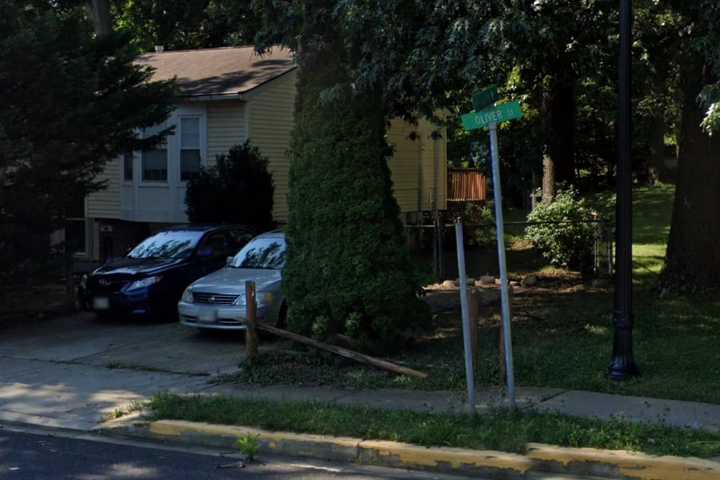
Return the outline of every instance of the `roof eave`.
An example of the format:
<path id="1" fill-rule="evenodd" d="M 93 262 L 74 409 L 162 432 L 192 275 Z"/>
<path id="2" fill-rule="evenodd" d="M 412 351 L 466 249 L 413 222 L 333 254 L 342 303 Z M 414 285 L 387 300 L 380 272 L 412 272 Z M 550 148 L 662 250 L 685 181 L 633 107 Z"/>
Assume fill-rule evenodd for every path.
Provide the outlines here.
<path id="1" fill-rule="evenodd" d="M 239 101 L 247 101 L 243 92 L 230 92 L 232 93 L 212 94 L 205 94 L 179 95 L 175 98 L 182 101 L 199 102 L 231 101 L 229 100 Z"/>

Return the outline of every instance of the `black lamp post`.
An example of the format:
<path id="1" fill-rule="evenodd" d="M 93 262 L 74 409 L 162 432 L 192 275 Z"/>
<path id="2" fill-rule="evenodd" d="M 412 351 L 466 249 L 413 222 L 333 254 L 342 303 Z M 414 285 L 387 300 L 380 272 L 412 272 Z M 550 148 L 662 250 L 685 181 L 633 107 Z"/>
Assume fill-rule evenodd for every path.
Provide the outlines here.
<path id="1" fill-rule="evenodd" d="M 632 273 L 632 174 L 631 153 L 632 135 L 631 86 L 632 0 L 620 0 L 620 47 L 618 68 L 619 72 L 619 94 L 617 138 L 617 187 L 616 210 L 616 266 L 614 308 L 614 338 L 612 358 L 609 368 L 609 377 L 614 380 L 623 380 L 640 374 L 634 359 L 633 350 Z"/>

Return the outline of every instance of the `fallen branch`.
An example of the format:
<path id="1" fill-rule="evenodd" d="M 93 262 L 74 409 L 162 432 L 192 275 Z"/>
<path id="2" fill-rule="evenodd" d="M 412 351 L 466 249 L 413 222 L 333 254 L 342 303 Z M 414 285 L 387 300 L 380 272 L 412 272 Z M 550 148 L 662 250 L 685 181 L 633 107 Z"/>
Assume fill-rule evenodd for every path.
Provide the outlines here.
<path id="1" fill-rule="evenodd" d="M 290 340 L 334 353 L 341 356 L 394 373 L 410 376 L 415 378 L 424 379 L 428 378 L 428 374 L 379 359 L 354 351 L 336 346 L 323 343 L 307 337 L 300 335 L 259 322 L 258 321 L 256 328 Z"/>

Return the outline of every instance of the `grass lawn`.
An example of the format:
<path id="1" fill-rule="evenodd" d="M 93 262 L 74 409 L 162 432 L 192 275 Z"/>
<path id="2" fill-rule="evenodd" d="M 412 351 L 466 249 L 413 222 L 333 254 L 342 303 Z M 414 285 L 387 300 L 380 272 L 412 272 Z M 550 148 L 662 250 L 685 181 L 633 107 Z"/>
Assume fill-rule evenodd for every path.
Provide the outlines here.
<path id="1" fill-rule="evenodd" d="M 513 339 L 517 385 L 542 386 L 715 403 L 720 404 L 720 303 L 719 298 L 658 298 L 653 286 L 662 267 L 670 220 L 673 190 L 670 186 L 635 189 L 634 212 L 635 354 L 643 376 L 623 383 L 610 382 L 605 375 L 612 348 L 612 288 L 595 288 L 582 282 L 578 275 L 546 268 L 541 270 L 539 286 L 518 293 L 513 302 Z M 459 316 L 455 311 L 436 317 L 436 329 L 418 340 L 414 347 L 394 357 L 394 361 L 428 372 L 431 378 L 423 381 L 390 375 L 349 362 L 311 352 L 280 352 L 260 358 L 260 365 L 244 369 L 228 381 L 257 384 L 287 383 L 340 385 L 359 388 L 464 389 L 464 375 Z M 480 366 L 477 375 L 481 386 L 500 384 L 497 345 L 498 307 L 484 309 L 479 335 Z M 538 269 L 538 260 L 526 248 L 511 250 L 507 256 L 510 272 L 525 272 Z"/>
<path id="2" fill-rule="evenodd" d="M 524 453 L 527 443 L 536 442 L 564 446 L 630 450 L 656 454 L 705 457 L 720 455 L 720 435 L 680 429 L 581 419 L 551 414 L 521 413 L 502 411 L 480 416 L 427 414 L 332 406 L 315 403 L 250 401 L 218 396 L 187 397 L 168 394 L 154 396 L 149 405 L 152 416 L 156 419 L 172 419 L 256 427 L 276 431 L 285 431 L 406 442 L 426 446 L 444 446 L 477 449 L 488 449 Z"/>

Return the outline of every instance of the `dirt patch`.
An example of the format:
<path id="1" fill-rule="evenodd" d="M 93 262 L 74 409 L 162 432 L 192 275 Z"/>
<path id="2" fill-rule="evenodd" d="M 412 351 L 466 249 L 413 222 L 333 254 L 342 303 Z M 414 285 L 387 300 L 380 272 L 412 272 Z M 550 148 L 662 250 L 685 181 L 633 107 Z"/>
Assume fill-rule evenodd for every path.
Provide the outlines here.
<path id="1" fill-rule="evenodd" d="M 25 326 L 31 323 L 40 323 L 59 316 L 69 314 L 74 310 L 74 306 L 69 306 L 67 301 L 64 283 L 58 280 L 45 282 L 31 286 L 23 286 L 13 285 L 0 287 L 0 331 Z"/>

